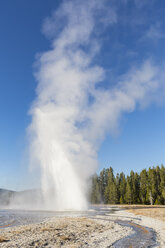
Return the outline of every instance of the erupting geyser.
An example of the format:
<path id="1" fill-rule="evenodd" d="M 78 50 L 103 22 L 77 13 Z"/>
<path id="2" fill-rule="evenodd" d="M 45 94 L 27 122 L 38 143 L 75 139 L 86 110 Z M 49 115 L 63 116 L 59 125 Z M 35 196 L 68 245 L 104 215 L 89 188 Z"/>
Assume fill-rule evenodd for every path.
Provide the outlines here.
<path id="1" fill-rule="evenodd" d="M 32 122 L 28 129 L 30 137 L 30 150 L 31 164 L 34 165 L 38 164 L 41 169 L 41 182 L 45 203 L 45 207 L 57 210 L 64 210 L 68 209 L 81 210 L 87 208 L 87 187 L 89 178 L 94 174 L 97 168 L 97 149 L 107 130 L 114 128 L 120 116 L 123 111 L 133 111 L 137 102 L 141 101 L 146 98 L 148 92 L 151 92 L 156 89 L 154 77 L 159 71 L 148 60 L 136 71 L 130 71 L 117 86 L 110 90 L 105 90 L 100 82 L 105 79 L 104 70 L 100 66 L 94 65 L 94 56 L 99 52 L 100 46 L 100 40 L 98 37 L 105 28 L 117 22 L 117 16 L 114 10 L 110 7 L 109 2 L 102 0 L 96 0 L 70 1 L 68 0 L 63 2 L 57 11 L 53 14 L 51 18 L 46 19 L 43 26 L 43 32 L 51 38 L 52 46 L 51 50 L 40 55 L 37 59 L 37 68 L 36 77 L 38 82 L 38 86 L 36 92 L 37 96 L 31 107 Z"/>
<path id="2" fill-rule="evenodd" d="M 93 91 L 96 83 L 102 79 L 103 75 L 103 70 L 96 66 L 90 66 L 92 58 L 98 48 L 98 46 L 94 39 L 90 38 L 95 25 L 94 18 L 94 12 L 102 6 L 98 1 L 85 2 L 75 1 L 65 1 L 50 19 L 46 20 L 43 28 L 45 33 L 53 37 L 52 46 L 52 50 L 41 55 L 38 61 L 39 70 L 37 74 L 38 85 L 37 90 L 37 98 L 31 107 L 32 123 L 29 129 L 31 136 L 31 155 L 32 163 L 40 163 L 42 178 L 42 188 L 44 195 L 46 207 L 59 210 L 70 209 L 74 209 L 79 210 L 87 208 L 87 181 L 91 175 L 95 172 L 97 167 L 96 152 L 92 143 L 93 137 L 89 130 L 89 115 L 88 110 L 90 103 L 89 96 Z M 86 52 L 84 48 L 80 46 L 86 46 Z M 59 25 L 63 26 L 62 31 Z"/>

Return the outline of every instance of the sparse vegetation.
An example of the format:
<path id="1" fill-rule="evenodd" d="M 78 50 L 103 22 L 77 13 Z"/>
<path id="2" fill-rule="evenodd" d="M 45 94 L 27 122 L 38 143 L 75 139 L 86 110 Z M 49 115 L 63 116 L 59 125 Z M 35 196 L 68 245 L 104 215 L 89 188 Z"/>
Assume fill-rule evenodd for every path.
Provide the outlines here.
<path id="1" fill-rule="evenodd" d="M 158 219 L 164 221 L 165 221 L 165 206 L 161 206 L 160 204 L 160 206 L 156 205 L 157 206 L 139 205 L 136 205 L 132 206 L 122 206 L 127 209 L 128 209 L 128 211 L 136 215 L 141 215 L 149 217 Z"/>
<path id="2" fill-rule="evenodd" d="M 0 243 L 4 242 L 8 242 L 9 241 L 6 237 L 0 236 Z"/>
<path id="3" fill-rule="evenodd" d="M 104 244 L 108 241 L 109 245 L 113 243 L 118 239 L 124 237 L 130 233 L 130 229 L 127 227 L 122 227 L 110 221 L 106 221 L 99 219 L 95 220 L 84 217 L 55 217 L 48 221 L 37 224 L 33 224 L 26 226 L 21 226 L 10 229 L 3 230 L 4 234 L 8 239 L 2 237 L 1 242 L 9 241 L 5 244 L 4 242 L 3 247 L 7 248 L 12 247 L 20 247 L 21 243 L 21 248 L 32 247 L 62 247 L 71 248 L 85 247 L 87 246 L 92 247 L 96 247 L 96 243 L 98 242 L 103 244 L 103 247 L 108 247 Z"/>

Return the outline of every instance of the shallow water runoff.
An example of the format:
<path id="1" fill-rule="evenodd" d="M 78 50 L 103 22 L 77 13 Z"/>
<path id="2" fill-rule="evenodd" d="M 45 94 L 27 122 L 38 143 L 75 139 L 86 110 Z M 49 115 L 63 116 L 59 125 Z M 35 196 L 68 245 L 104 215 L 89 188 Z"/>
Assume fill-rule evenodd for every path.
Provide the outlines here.
<path id="1" fill-rule="evenodd" d="M 22 225 L 25 225 L 35 223 L 39 223 L 44 221 L 52 217 L 57 216 L 70 216 L 79 217 L 83 216 L 88 217 L 94 219 L 98 217 L 107 221 L 111 221 L 111 214 L 113 217 L 113 213 L 116 213 L 119 209 L 115 207 L 97 206 L 93 206 L 87 211 L 78 212 L 74 211 L 62 211 L 64 212 L 56 211 L 41 211 L 21 210 L 17 210 L 9 209 L 0 210 L 0 229 Z M 139 248 L 156 247 L 157 244 L 156 239 L 156 234 L 153 229 L 138 225 L 129 220 L 127 221 L 120 220 L 120 216 L 115 222 L 120 225 L 129 227 L 133 229 L 134 233 L 126 237 L 119 240 L 113 244 L 113 247 L 118 248 L 129 248 L 127 247 L 135 248 Z M 106 217 L 109 215 L 108 220 Z"/>

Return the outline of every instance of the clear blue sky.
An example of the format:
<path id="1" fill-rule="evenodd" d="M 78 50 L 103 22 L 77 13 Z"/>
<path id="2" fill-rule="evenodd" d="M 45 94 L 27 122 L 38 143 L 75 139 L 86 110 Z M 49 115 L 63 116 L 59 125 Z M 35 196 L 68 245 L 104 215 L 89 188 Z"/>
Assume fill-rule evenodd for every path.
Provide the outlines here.
<path id="1" fill-rule="evenodd" d="M 57 8 L 60 2 L 56 0 L 17 0 L 13 1 L 9 0 L 2 0 L 0 10 L 0 120 L 0 188 L 20 189 L 33 187 L 33 185 L 37 185 L 35 176 L 30 180 L 26 177 L 28 173 L 26 155 L 26 129 L 31 120 L 27 113 L 35 95 L 36 82 L 33 74 L 34 70 L 33 66 L 36 54 L 40 52 L 47 51 L 50 47 L 50 43 L 41 32 L 42 23 L 45 18 L 51 14 L 53 10 Z M 158 66 L 163 64 L 165 59 L 165 1 L 143 0 L 121 0 L 112 2 L 117 13 L 117 23 L 110 28 L 102 38 L 103 47 L 99 56 L 95 59 L 97 63 L 102 65 L 107 71 L 111 84 L 115 84 L 120 75 L 127 72 L 130 66 L 142 63 L 144 59 L 151 58 Z M 165 164 L 165 133 L 164 129 L 165 117 L 165 105 L 163 101 L 161 104 L 153 104 L 142 110 L 139 108 L 132 113 L 123 115 L 118 132 L 117 134 L 107 136 L 100 149 L 99 154 L 99 162 L 100 166 L 99 170 L 105 167 L 112 166 L 115 172 L 123 171 L 128 174 L 131 169 L 139 172 L 143 168 L 163 163 Z M 105 82 L 105 87 L 109 87 L 108 82 Z"/>

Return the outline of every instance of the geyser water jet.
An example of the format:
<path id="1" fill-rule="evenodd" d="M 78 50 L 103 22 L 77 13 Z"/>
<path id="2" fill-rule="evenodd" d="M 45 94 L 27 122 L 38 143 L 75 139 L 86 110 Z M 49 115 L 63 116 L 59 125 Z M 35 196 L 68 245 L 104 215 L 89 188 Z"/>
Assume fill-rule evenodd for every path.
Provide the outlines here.
<path id="1" fill-rule="evenodd" d="M 102 4 L 98 6 L 99 1 L 84 2 L 76 1 L 65 1 L 50 19 L 46 20 L 44 26 L 44 32 L 53 37 L 52 48 L 49 52 L 43 53 L 38 60 L 39 71 L 36 75 L 38 82 L 37 93 L 37 97 L 33 104 L 30 112 L 32 116 L 32 122 L 29 128 L 31 139 L 30 150 L 32 163 L 39 163 L 42 176 L 41 180 L 43 193 L 44 194 L 46 207 L 58 210 L 72 209 L 81 210 L 87 208 L 87 181 L 92 174 L 96 171 L 97 165 L 96 152 L 92 145 L 87 133 L 88 128 L 86 112 L 89 102 L 89 95 L 94 85 L 102 79 L 103 75 L 103 70 L 99 67 L 90 65 L 98 45 L 90 37 L 95 25 L 94 18 L 94 11 L 101 7 Z M 60 21 L 64 23 L 62 30 L 58 31 L 58 25 Z M 88 52 L 84 50 L 81 46 L 88 46 Z"/>
<path id="2" fill-rule="evenodd" d="M 104 69 L 98 65 L 94 65 L 94 56 L 99 53 L 101 43 L 101 39 L 97 37 L 102 34 L 100 30 L 105 31 L 105 27 L 107 28 L 117 22 L 117 14 L 110 5 L 111 1 L 97 0 L 85 1 L 69 0 L 63 2 L 58 9 L 51 17 L 46 19 L 43 26 L 43 31 L 51 40 L 52 47 L 49 51 L 42 54 L 37 58 L 37 67 L 36 78 L 38 82 L 38 86 L 36 90 L 36 98 L 31 106 L 30 113 L 32 117 L 32 122 L 28 129 L 30 140 L 30 157 L 32 166 L 39 164 L 41 171 L 41 182 L 45 205 L 45 208 L 57 210 L 65 210 L 69 209 L 80 210 L 86 209 L 88 205 L 87 196 L 89 179 L 96 171 L 98 166 L 97 157 L 98 148 L 108 130 L 114 130 L 121 115 L 125 111 L 130 112 L 134 110 L 137 103 L 142 104 L 159 86 L 159 82 L 154 79 L 160 72 L 149 60 L 145 61 L 137 70 L 130 70 L 111 90 L 107 90 L 99 83 L 106 79 Z"/>

